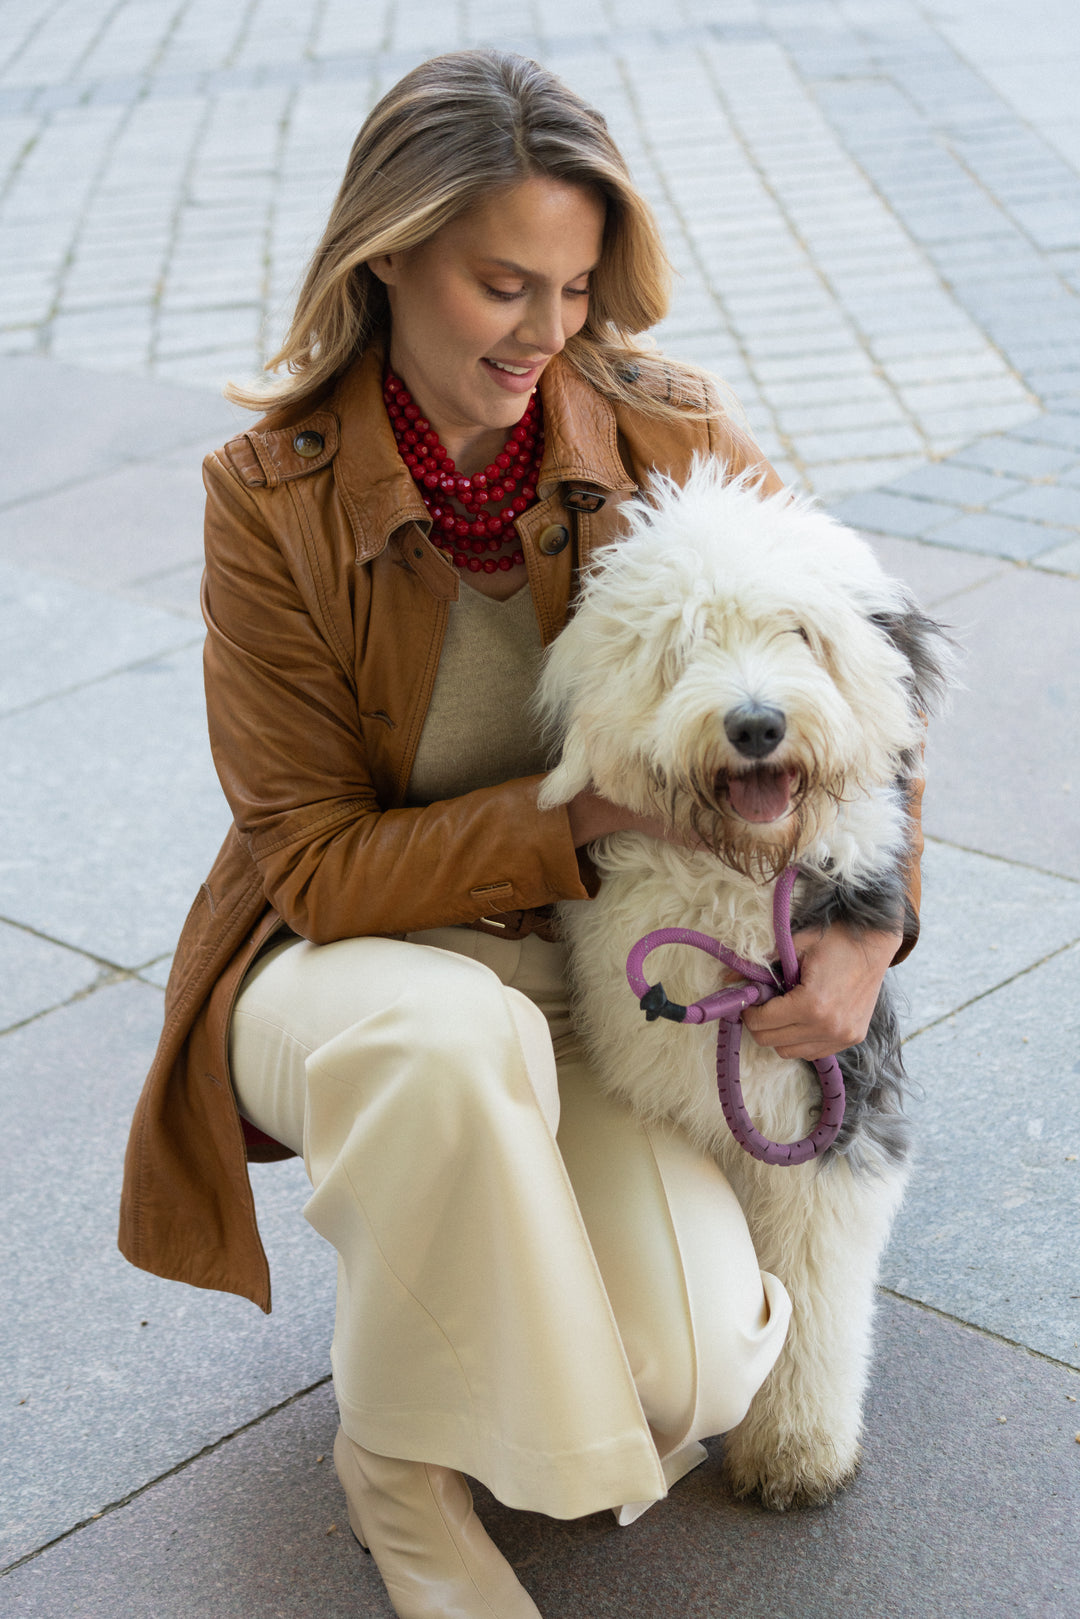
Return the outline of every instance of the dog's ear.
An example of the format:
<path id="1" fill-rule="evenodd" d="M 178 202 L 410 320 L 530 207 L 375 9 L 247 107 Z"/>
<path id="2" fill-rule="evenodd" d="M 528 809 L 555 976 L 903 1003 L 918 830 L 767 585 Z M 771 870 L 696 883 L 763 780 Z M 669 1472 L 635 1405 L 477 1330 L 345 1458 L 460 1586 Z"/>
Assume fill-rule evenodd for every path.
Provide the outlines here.
<path id="1" fill-rule="evenodd" d="M 956 643 L 942 624 L 928 616 L 905 590 L 896 609 L 871 612 L 870 618 L 902 655 L 909 666 L 912 698 L 917 709 L 925 714 L 939 709 L 954 679 L 957 657 Z"/>
<path id="2" fill-rule="evenodd" d="M 581 726 L 572 722 L 565 736 L 559 760 L 540 788 L 537 801 L 541 809 L 554 808 L 565 804 L 590 785 L 592 778 Z"/>

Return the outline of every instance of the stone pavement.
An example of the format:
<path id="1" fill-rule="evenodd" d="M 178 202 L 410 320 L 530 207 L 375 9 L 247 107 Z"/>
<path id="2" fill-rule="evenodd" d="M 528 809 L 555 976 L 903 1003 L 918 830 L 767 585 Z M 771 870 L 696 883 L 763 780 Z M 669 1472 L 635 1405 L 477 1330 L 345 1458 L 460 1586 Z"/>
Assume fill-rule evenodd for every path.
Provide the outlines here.
<path id="1" fill-rule="evenodd" d="M 0 1282 L 0 1614 L 52 1619 L 387 1616 L 375 1571 L 349 1540 L 329 1458 L 334 1426 L 326 1353 L 333 1315 L 333 1257 L 298 1214 L 305 1183 L 295 1162 L 253 1171 L 275 1282 L 275 1313 L 162 1282 L 127 1267 L 114 1250 L 116 1196 L 127 1121 L 156 1036 L 169 951 L 226 820 L 204 739 L 199 664 L 200 454 L 234 429 L 217 388 L 268 354 L 359 121 L 381 89 L 432 51 L 492 40 L 541 57 L 602 107 L 659 215 L 681 278 L 663 343 L 722 372 L 783 473 L 858 525 L 968 648 L 964 689 L 930 738 L 924 942 L 902 971 L 910 1001 L 908 1065 L 921 1084 L 919 1168 L 887 1257 L 863 1474 L 832 1509 L 777 1518 L 725 1496 L 714 1457 L 628 1531 L 603 1514 L 564 1525 L 481 1501 L 485 1516 L 549 1619 L 923 1618 L 1080 1612 L 1080 1262 L 1080 775 L 1067 721 L 1080 699 L 1080 21 L 1074 0 L 800 0 L 621 0 L 428 6 L 417 0 L 241 0 L 0 0 L 0 421 L 8 451 L 0 481 L 0 792 L 6 853 L 0 866 L 0 1163 L 7 1259 Z"/>

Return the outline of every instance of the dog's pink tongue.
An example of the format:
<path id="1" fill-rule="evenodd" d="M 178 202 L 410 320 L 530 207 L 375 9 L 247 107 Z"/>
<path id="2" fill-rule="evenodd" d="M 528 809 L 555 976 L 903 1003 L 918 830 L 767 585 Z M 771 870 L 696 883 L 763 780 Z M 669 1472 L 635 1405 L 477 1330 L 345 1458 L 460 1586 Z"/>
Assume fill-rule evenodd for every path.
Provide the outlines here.
<path id="1" fill-rule="evenodd" d="M 790 803 L 794 777 L 791 773 L 759 766 L 746 774 L 729 777 L 728 792 L 733 809 L 747 822 L 764 823 L 773 821 L 785 814 Z"/>

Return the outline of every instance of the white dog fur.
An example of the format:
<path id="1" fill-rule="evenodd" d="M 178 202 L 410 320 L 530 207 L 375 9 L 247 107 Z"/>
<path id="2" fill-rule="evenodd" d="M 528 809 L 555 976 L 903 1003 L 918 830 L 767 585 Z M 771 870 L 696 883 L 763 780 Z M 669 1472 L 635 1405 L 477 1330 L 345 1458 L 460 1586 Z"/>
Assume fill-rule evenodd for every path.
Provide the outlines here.
<path id="1" fill-rule="evenodd" d="M 761 499 L 749 478 L 725 482 L 722 466 L 698 465 L 684 489 L 661 480 L 629 508 L 626 537 L 598 554 L 571 620 L 549 653 L 537 701 L 561 753 L 540 797 L 545 806 L 564 803 L 585 786 L 705 842 L 696 849 L 630 832 L 609 836 L 591 847 L 602 881 L 596 900 L 563 905 L 582 1029 L 604 1084 L 647 1116 L 673 1118 L 719 1160 L 745 1211 L 761 1267 L 781 1277 L 793 1300 L 793 1320 L 782 1357 L 725 1445 L 725 1466 L 733 1488 L 778 1509 L 827 1500 L 856 1470 L 878 1260 L 905 1186 L 907 1140 L 897 1022 L 884 990 L 866 1041 L 840 1054 L 849 1100 L 842 1134 L 824 1158 L 796 1168 L 766 1166 L 747 1155 L 728 1133 L 715 1088 L 715 1025 L 647 1024 L 626 982 L 625 961 L 632 944 L 650 930 L 677 925 L 703 931 L 760 964 L 775 960 L 771 905 L 776 874 L 794 860 L 801 867 L 792 917 L 796 926 L 844 920 L 858 929 L 902 923 L 910 834 L 905 783 L 916 770 L 925 712 L 947 683 L 949 642 L 853 532 L 788 493 Z M 798 1140 L 812 1129 L 818 1090 L 811 1065 L 778 1057 L 743 1034 L 742 1075 L 745 1102 L 760 1131 L 776 1140 Z M 719 966 L 697 950 L 668 946 L 652 955 L 646 971 L 686 1004 L 717 987 Z M 750 714 L 749 740 L 737 720 Z"/>

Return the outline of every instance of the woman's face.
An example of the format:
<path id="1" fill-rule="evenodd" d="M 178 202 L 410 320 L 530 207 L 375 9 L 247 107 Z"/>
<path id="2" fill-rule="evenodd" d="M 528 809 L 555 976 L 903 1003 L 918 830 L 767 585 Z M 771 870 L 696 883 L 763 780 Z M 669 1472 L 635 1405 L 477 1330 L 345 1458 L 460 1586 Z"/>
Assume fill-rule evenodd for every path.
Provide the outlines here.
<path id="1" fill-rule="evenodd" d="M 370 268 L 387 286 L 391 315 L 390 362 L 456 462 L 466 472 L 490 458 L 522 414 L 546 364 L 583 325 L 587 315 L 589 275 L 600 258 L 605 218 L 604 201 L 591 189 L 536 177 L 497 191 L 418 247 L 371 260 Z"/>

